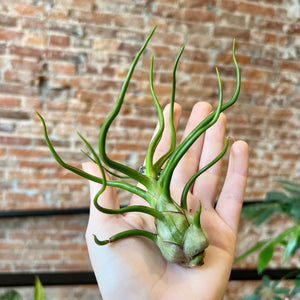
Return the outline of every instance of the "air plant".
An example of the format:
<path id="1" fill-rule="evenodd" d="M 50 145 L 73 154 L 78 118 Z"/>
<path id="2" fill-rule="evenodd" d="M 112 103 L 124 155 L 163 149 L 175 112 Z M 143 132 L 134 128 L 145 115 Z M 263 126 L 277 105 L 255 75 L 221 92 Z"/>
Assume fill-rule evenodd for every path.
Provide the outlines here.
<path id="1" fill-rule="evenodd" d="M 114 108 L 102 125 L 99 136 L 98 149 L 98 154 L 84 137 L 78 134 L 89 150 L 91 154 L 83 153 L 99 166 L 101 178 L 90 174 L 80 169 L 65 163 L 56 152 L 48 136 L 45 121 L 37 111 L 43 125 L 45 139 L 51 152 L 58 163 L 63 167 L 87 179 L 102 184 L 101 188 L 94 198 L 94 205 L 101 212 L 107 214 L 124 214 L 130 212 L 138 212 L 153 216 L 156 228 L 156 233 L 138 229 L 133 229 L 118 233 L 105 240 L 100 240 L 94 235 L 95 242 L 101 246 L 129 237 L 140 236 L 148 238 L 156 244 L 167 261 L 189 267 L 202 265 L 204 261 L 205 250 L 209 244 L 208 237 L 200 223 L 201 204 L 193 217 L 189 212 L 187 205 L 187 195 L 195 179 L 222 158 L 226 151 L 229 143 L 227 138 L 224 147 L 218 156 L 189 179 L 182 192 L 180 204 L 174 201 L 171 196 L 170 186 L 172 175 L 176 166 L 187 151 L 200 136 L 218 120 L 220 113 L 234 104 L 238 97 L 240 89 L 240 72 L 235 57 L 235 42 L 233 42 L 233 60 L 236 71 L 236 86 L 234 94 L 231 100 L 223 104 L 222 87 L 218 69 L 216 69 L 219 87 L 219 101 L 216 110 L 212 112 L 189 134 L 176 149 L 176 134 L 173 122 L 176 80 L 176 69 L 185 46 L 183 46 L 174 64 L 172 80 L 172 94 L 170 103 L 169 124 L 171 135 L 170 149 L 155 162 L 153 160 L 154 153 L 161 139 L 165 127 L 162 109 L 156 96 L 153 85 L 153 68 L 154 58 L 152 57 L 150 68 L 150 89 L 157 110 L 159 122 L 158 130 L 148 146 L 144 167 L 140 170 L 136 170 L 130 167 L 110 159 L 106 151 L 106 141 L 108 130 L 120 111 L 129 82 L 139 59 L 151 38 L 156 28 L 155 26 L 137 54 L 129 70 Z M 107 186 L 123 189 L 146 200 L 150 206 L 137 205 L 129 206 L 118 209 L 109 209 L 102 206 L 96 201 Z M 122 180 L 107 180 L 104 171 L 121 174 Z M 144 189 L 126 182 L 125 178 L 133 179 L 144 187 Z"/>

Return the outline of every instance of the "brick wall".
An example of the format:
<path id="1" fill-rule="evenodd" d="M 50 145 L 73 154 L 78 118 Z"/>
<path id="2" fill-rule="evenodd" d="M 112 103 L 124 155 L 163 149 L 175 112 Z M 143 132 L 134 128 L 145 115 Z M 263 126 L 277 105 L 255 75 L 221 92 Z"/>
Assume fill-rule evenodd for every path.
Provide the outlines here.
<path id="1" fill-rule="evenodd" d="M 113 159 L 137 168 L 142 162 L 157 119 L 149 89 L 148 78 L 151 55 L 155 55 L 155 90 L 163 106 L 170 100 L 172 67 L 183 42 L 187 46 L 178 67 L 176 101 L 183 105 L 182 130 L 192 106 L 197 101 L 208 101 L 215 105 L 218 98 L 218 89 L 215 67 L 218 65 L 223 85 L 225 100 L 231 97 L 235 84 L 235 74 L 231 57 L 232 41 L 236 37 L 236 55 L 242 74 L 242 88 L 238 102 L 228 113 L 228 135 L 248 141 L 250 148 L 250 171 L 246 199 L 261 199 L 267 190 L 280 188 L 273 181 L 279 177 L 295 181 L 300 180 L 300 102 L 299 93 L 300 71 L 300 5 L 296 2 L 284 0 L 264 1 L 243 1 L 217 0 L 213 1 L 177 0 L 136 1 L 62 0 L 0 1 L 0 210 L 12 210 L 87 207 L 89 201 L 86 181 L 62 169 L 50 155 L 44 141 L 41 124 L 34 111 L 38 110 L 46 119 L 50 136 L 57 150 L 66 161 L 78 166 L 86 160 L 79 150 L 84 147 L 76 134 L 77 130 L 96 147 L 99 129 L 105 117 L 111 111 L 132 59 L 147 35 L 156 23 L 158 28 L 134 73 L 121 114 L 109 133 L 108 149 Z M 0 271 L 70 270 L 90 270 L 83 239 L 86 217 L 55 219 L 12 219 L 4 225 L 1 219 L 0 246 L 1 257 L 9 254 L 11 258 L 0 261 Z M 129 195 L 120 193 L 121 200 L 126 202 Z M 241 235 L 249 230 L 246 223 L 241 230 Z"/>

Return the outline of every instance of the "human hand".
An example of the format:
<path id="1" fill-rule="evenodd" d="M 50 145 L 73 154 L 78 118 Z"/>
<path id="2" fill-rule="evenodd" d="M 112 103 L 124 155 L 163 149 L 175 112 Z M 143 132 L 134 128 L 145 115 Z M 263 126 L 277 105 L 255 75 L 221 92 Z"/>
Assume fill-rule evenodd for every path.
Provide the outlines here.
<path id="1" fill-rule="evenodd" d="M 91 261 L 103 299 L 164 299 L 185 299 L 218 300 L 222 298 L 226 289 L 234 257 L 238 226 L 246 182 L 248 166 L 248 145 L 242 141 L 238 141 L 232 144 L 227 173 L 216 207 L 215 200 L 221 175 L 221 162 L 217 163 L 199 177 L 195 182 L 188 196 L 188 207 L 193 214 L 196 210 L 200 201 L 202 206 L 201 219 L 201 225 L 208 234 L 210 245 L 205 251 L 204 265 L 192 268 L 186 268 L 179 265 L 168 263 L 162 256 L 159 249 L 152 241 L 142 237 L 132 237 L 99 247 L 94 241 L 94 233 L 100 240 L 105 239 L 119 232 L 131 229 L 140 229 L 155 232 L 155 225 L 151 216 L 137 212 L 120 215 L 109 215 L 98 212 L 93 203 L 93 198 L 102 186 L 94 182 L 90 182 L 91 205 L 89 222 L 86 233 L 86 240 Z M 225 138 L 226 117 L 222 112 L 218 121 L 199 138 L 184 156 L 174 171 L 171 184 L 172 196 L 179 203 L 182 189 L 189 178 L 201 168 L 214 159 L 222 150 Z M 195 105 L 189 118 L 183 138 L 197 126 L 211 111 L 211 105 L 201 102 Z M 113 187 L 108 186 L 98 199 L 102 206 L 113 209 L 119 208 L 119 204 L 116 191 Z M 168 150 L 170 141 L 170 133 L 166 129 L 154 156 L 154 161 Z M 98 165 L 91 163 L 83 164 L 84 171 L 96 176 L 101 177 Z M 174 123 L 177 128 L 181 113 L 181 107 L 176 103 L 174 111 Z M 128 205 L 147 204 L 143 199 L 133 196 Z M 168 108 L 163 115 L 168 116 Z"/>

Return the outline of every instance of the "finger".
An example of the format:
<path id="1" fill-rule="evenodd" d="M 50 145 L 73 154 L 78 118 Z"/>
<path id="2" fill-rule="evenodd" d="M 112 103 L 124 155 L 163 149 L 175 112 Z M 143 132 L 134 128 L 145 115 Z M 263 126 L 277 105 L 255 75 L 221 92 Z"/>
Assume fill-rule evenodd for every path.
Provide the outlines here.
<path id="1" fill-rule="evenodd" d="M 198 171 L 198 167 L 201 153 L 203 144 L 204 135 L 202 134 L 194 143 L 190 148 L 185 154 L 176 167 L 173 175 L 171 184 L 172 188 L 176 187 L 176 189 L 183 188 L 187 181 Z M 200 102 L 195 104 L 193 108 L 185 129 L 182 140 L 184 140 L 193 129 L 204 119 L 208 116 L 212 109 L 211 105 L 205 102 Z"/>
<path id="2" fill-rule="evenodd" d="M 98 198 L 98 204 L 106 208 L 113 209 L 119 209 L 119 204 L 117 194 L 114 188 L 110 186 L 106 186 L 106 188 L 102 194 Z M 102 212 L 98 211 L 94 205 L 94 198 L 100 190 L 102 186 L 101 184 L 91 181 L 89 181 L 90 191 L 90 218 L 94 219 L 105 218 L 110 215 L 100 213 Z M 102 176 L 98 166 L 92 162 L 87 162 L 82 165 L 84 171 L 88 173 L 101 178 Z M 108 174 L 106 174 L 106 179 L 108 180 L 110 179 Z"/>
<path id="3" fill-rule="evenodd" d="M 221 218 L 236 232 L 238 228 L 239 220 L 244 196 L 246 185 L 247 176 L 248 170 L 248 165 L 249 149 L 247 143 L 240 141 L 236 141 L 232 146 L 229 159 L 229 164 L 224 184 L 218 202 L 216 206 L 216 211 Z"/>
<path id="4" fill-rule="evenodd" d="M 153 161 L 154 163 L 169 150 L 171 142 L 171 136 L 169 124 L 169 117 L 170 105 L 167 105 L 164 110 L 163 112 L 164 118 L 164 123 L 165 125 L 162 137 L 154 153 L 153 157 Z M 177 130 L 182 110 L 181 111 L 181 106 L 175 102 L 174 107 L 173 121 L 174 125 L 176 131 Z M 146 205 L 145 200 L 135 195 L 134 194 L 130 201 L 130 205 Z M 154 133 L 153 137 L 154 137 L 158 129 L 158 125 Z M 141 187 L 143 186 L 139 185 L 137 186 Z"/>
<path id="5" fill-rule="evenodd" d="M 170 105 L 168 104 L 165 108 L 163 112 L 164 118 L 164 125 L 165 123 L 163 134 L 161 140 L 158 145 L 154 153 L 153 160 L 155 162 L 169 150 L 171 142 L 171 136 L 169 124 L 169 119 Z M 174 103 L 174 108 L 173 121 L 176 132 L 178 126 L 182 111 L 180 104 Z M 154 137 L 158 129 L 158 125 L 153 136 Z"/>
<path id="6" fill-rule="evenodd" d="M 198 201 L 201 200 L 203 206 L 213 206 L 218 189 L 218 185 L 220 180 L 221 172 L 221 160 L 207 170 L 197 178 L 194 184 L 192 193 L 195 197 L 192 199 L 198 199 L 198 200 L 197 203 L 190 203 L 189 206 L 192 210 L 197 209 L 199 205 Z M 219 118 L 217 122 L 210 128 L 206 131 L 199 166 L 199 170 L 203 168 L 217 157 L 222 150 L 224 146 L 225 139 L 226 119 L 225 115 L 222 113 Z"/>

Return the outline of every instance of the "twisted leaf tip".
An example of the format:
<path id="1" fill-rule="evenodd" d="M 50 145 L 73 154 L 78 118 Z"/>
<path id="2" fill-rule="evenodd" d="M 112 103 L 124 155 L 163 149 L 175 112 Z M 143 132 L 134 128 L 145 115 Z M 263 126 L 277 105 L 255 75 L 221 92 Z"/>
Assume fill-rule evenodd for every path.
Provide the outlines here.
<path id="1" fill-rule="evenodd" d="M 150 215 L 154 218 L 156 229 L 156 234 L 144 230 L 134 229 L 118 233 L 105 240 L 100 240 L 94 235 L 95 243 L 101 246 L 129 237 L 140 236 L 150 239 L 158 246 L 162 254 L 168 262 L 182 265 L 188 267 L 198 266 L 204 263 L 205 250 L 209 244 L 208 236 L 200 224 L 201 204 L 193 217 L 189 214 L 187 204 L 187 195 L 194 181 L 203 173 L 223 157 L 228 147 L 229 141 L 226 139 L 224 148 L 218 156 L 189 179 L 182 192 L 180 205 L 171 197 L 170 184 L 173 173 L 180 160 L 200 135 L 217 122 L 220 113 L 235 103 L 238 97 L 240 89 L 240 72 L 235 57 L 235 39 L 233 43 L 233 60 L 236 72 L 236 86 L 233 98 L 223 105 L 223 97 L 221 80 L 217 67 L 216 70 L 219 87 L 219 100 L 218 107 L 199 124 L 184 140 L 176 149 L 176 134 L 173 120 L 176 86 L 176 69 L 185 47 L 181 48 L 174 65 L 172 76 L 172 92 L 170 104 L 169 125 L 171 137 L 170 149 L 154 163 L 153 156 L 162 136 L 165 126 L 162 110 L 154 90 L 153 79 L 154 58 L 152 56 L 149 78 L 150 91 L 157 110 L 159 122 L 158 131 L 150 143 L 147 151 L 144 170 L 140 172 L 125 165 L 110 159 L 106 152 L 106 140 L 108 130 L 120 111 L 129 82 L 139 59 L 155 31 L 157 26 L 155 26 L 137 54 L 129 70 L 114 108 L 101 127 L 98 144 L 98 153 L 94 150 L 86 139 L 79 133 L 77 133 L 92 155 L 82 151 L 90 160 L 97 164 L 101 173 L 101 177 L 97 177 L 64 162 L 54 148 L 48 136 L 45 122 L 42 116 L 36 112 L 42 123 L 46 142 L 53 156 L 60 165 L 84 178 L 100 183 L 102 187 L 94 198 L 94 205 L 101 213 L 110 214 L 123 214 L 129 212 L 136 212 Z M 99 197 L 103 192 L 107 185 L 126 190 L 146 200 L 150 206 L 137 205 L 116 209 L 108 209 L 101 206 L 98 202 Z M 110 173 L 124 180 L 106 180 L 105 171 Z M 144 187 L 138 187 L 126 182 L 127 178 L 133 179 Z"/>

